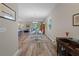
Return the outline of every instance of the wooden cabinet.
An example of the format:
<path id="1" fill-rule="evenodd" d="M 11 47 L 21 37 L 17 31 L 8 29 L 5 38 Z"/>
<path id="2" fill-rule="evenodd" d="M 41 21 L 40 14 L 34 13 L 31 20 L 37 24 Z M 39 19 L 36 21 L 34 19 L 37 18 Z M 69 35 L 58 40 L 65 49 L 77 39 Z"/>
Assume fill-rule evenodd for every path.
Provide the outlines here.
<path id="1" fill-rule="evenodd" d="M 79 56 L 79 43 L 74 41 L 70 38 L 58 37 L 56 38 L 57 42 L 57 55 L 60 56 Z"/>

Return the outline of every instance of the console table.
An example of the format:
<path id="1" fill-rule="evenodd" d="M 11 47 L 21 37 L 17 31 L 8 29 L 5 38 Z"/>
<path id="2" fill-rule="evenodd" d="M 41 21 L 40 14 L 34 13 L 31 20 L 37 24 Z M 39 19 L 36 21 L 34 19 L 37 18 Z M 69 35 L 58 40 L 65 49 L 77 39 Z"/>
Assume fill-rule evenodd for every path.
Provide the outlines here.
<path id="1" fill-rule="evenodd" d="M 61 37 L 57 37 L 56 39 L 57 43 L 57 55 L 60 56 L 79 56 L 79 42 L 78 44 L 79 41 L 74 40 L 70 38 Z"/>

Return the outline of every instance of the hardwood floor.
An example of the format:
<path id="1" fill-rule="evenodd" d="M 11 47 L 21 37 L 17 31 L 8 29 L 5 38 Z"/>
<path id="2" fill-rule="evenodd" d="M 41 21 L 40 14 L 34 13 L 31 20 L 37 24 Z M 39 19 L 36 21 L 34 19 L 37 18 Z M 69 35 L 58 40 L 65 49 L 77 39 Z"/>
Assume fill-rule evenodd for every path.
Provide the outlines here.
<path id="1" fill-rule="evenodd" d="M 19 37 L 19 49 L 21 49 L 22 50 L 20 56 L 56 56 L 57 54 L 56 55 L 56 50 L 53 46 L 52 42 L 44 35 L 43 35 L 42 39 L 38 40 L 38 41 L 34 39 L 31 38 L 29 34 L 25 33 L 21 33 L 23 34 Z"/>

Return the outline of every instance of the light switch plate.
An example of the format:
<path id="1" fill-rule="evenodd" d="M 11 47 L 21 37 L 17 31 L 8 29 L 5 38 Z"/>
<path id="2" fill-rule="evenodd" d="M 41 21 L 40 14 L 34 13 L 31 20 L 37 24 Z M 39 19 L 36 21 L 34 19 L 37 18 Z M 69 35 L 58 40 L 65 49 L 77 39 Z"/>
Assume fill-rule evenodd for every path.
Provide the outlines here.
<path id="1" fill-rule="evenodd" d="M 0 32 L 5 32 L 6 30 L 6 28 L 2 27 L 0 27 Z"/>

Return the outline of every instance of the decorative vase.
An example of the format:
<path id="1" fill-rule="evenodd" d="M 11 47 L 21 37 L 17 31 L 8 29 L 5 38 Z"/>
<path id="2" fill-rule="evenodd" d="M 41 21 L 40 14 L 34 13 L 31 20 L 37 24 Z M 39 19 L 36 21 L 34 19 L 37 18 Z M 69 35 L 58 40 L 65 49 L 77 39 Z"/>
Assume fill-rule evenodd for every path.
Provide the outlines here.
<path id="1" fill-rule="evenodd" d="M 68 38 L 69 34 L 69 32 L 65 32 L 66 37 Z"/>

